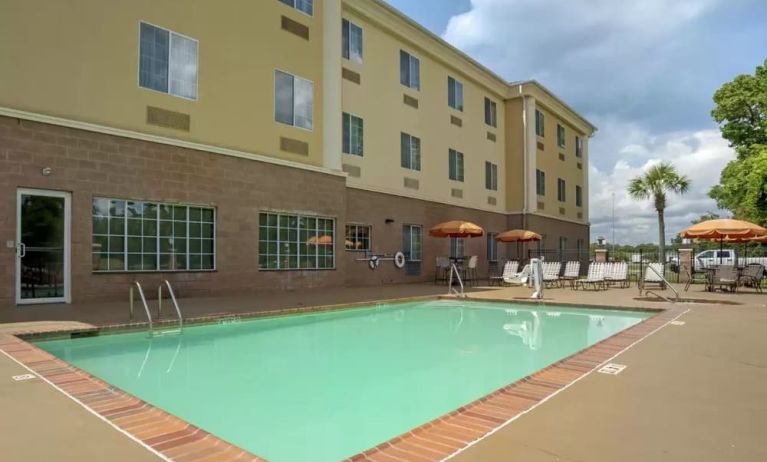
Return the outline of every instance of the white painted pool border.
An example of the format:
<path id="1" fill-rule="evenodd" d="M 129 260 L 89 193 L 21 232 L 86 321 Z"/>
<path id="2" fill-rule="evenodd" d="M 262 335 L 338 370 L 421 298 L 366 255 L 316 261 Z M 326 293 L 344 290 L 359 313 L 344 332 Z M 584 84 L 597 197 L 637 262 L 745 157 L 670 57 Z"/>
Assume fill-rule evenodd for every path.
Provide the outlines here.
<path id="1" fill-rule="evenodd" d="M 509 419 L 497 427 L 440 460 L 440 462 L 445 462 L 460 454 L 504 428 L 519 418 L 534 410 L 559 394 L 593 373 L 601 367 L 605 365 L 662 329 L 666 327 L 672 322 L 677 320 L 692 310 L 688 309 L 674 317 L 652 331 L 648 334 L 629 345 L 611 357 L 599 364 L 589 371 L 543 399 L 526 410 Z"/>
<path id="2" fill-rule="evenodd" d="M 82 402 L 49 380 L 33 370 L 12 356 L 0 347 L 0 352 L 20 366 L 55 389 L 65 396 L 73 401 L 81 407 L 107 424 L 120 433 L 132 440 L 164 461 L 169 462 L 173 462 L 173 459 L 169 458 L 145 443 L 127 431 L 121 428 L 114 423 L 98 413 Z"/>

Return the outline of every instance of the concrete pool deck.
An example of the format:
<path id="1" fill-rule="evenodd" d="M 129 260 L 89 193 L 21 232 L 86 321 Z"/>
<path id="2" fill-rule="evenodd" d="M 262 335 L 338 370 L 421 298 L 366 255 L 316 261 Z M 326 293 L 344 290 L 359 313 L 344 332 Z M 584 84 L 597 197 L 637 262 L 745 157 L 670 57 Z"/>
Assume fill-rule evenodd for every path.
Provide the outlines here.
<path id="1" fill-rule="evenodd" d="M 762 439 L 762 429 L 767 428 L 767 343 L 760 339 L 767 326 L 767 296 L 748 293 L 724 294 L 703 293 L 700 287 L 693 287 L 686 297 L 738 301 L 740 305 L 685 304 L 691 310 L 681 318 L 687 324 L 663 328 L 613 360 L 630 366 L 618 376 L 591 374 L 478 443 L 470 446 L 452 459 L 457 461 L 680 460 L 761 460 L 767 458 Z M 27 418 L 19 418 L 12 412 L 4 412 L 0 420 L 0 453 L 18 456 L 18 460 L 50 460 L 49 454 L 58 454 L 57 460 L 93 460 L 86 455 L 98 453 L 103 460 L 160 460 L 42 381 L 14 382 L 9 378 L 22 368 L 4 355 L 0 355 L 1 406 L 22 413 L 27 409 Z M 369 288 L 322 290 L 225 299 L 179 300 L 188 315 L 262 310 L 444 294 L 444 286 L 412 285 Z M 82 320 L 98 325 L 127 321 L 127 302 L 109 309 L 79 305 L 17 308 L 13 318 L 26 321 L 49 318 Z M 637 288 L 592 292 L 553 289 L 546 292 L 547 302 L 597 306 L 668 307 L 672 305 L 635 300 Z M 506 300 L 529 296 L 530 290 L 515 288 L 475 288 L 471 297 Z M 41 325 L 0 325 L 0 332 L 38 330 Z M 411 454 L 369 460 L 424 460 L 423 454 Z M 34 446 L 43 432 L 47 444 Z M 39 413 L 29 412 L 29 402 L 34 404 Z M 134 451 L 142 454 L 135 457 L 123 456 Z"/>

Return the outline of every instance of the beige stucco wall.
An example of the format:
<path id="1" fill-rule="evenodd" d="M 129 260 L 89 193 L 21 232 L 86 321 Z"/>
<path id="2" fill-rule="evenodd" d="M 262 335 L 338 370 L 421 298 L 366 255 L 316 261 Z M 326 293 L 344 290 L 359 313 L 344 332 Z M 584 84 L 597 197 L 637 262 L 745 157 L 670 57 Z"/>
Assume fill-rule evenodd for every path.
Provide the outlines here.
<path id="1" fill-rule="evenodd" d="M 343 109 L 364 119 L 364 156 L 343 155 L 343 163 L 360 167 L 361 177 L 348 179 L 350 185 L 373 190 L 495 211 L 505 211 L 506 163 L 504 153 L 504 109 L 502 97 L 472 78 L 472 71 L 452 65 L 429 53 L 429 37 L 422 35 L 398 36 L 397 31 L 373 22 L 347 7 L 343 16 L 362 28 L 364 39 L 364 61 L 361 65 L 344 59 L 343 65 L 361 75 L 361 84 L 343 80 Z M 402 168 L 400 158 L 400 135 L 401 131 L 421 138 L 421 172 Z M 407 88 L 400 83 L 400 50 L 404 50 L 420 59 L 420 91 Z M 448 106 L 448 75 L 464 84 L 464 111 L 458 111 Z M 464 182 L 449 180 L 448 152 L 451 147 L 464 154 Z M 483 99 L 487 96 L 497 102 L 498 128 L 485 125 Z M 485 190 L 485 161 L 498 165 L 498 191 Z M 419 190 L 404 188 L 404 177 L 418 179 Z M 403 103 L 404 94 L 418 99 L 417 109 Z M 452 198 L 451 188 L 463 189 L 463 198 Z M 462 127 L 451 124 L 451 115 L 461 119 Z M 496 142 L 488 141 L 487 131 L 496 134 Z M 496 205 L 488 205 L 488 195 L 496 198 Z"/>
<path id="2" fill-rule="evenodd" d="M 322 48 L 323 0 L 315 0 L 314 16 L 310 17 L 277 1 L 232 0 L 225 2 L 202 0 L 137 0 L 125 1 L 79 0 L 74 1 L 4 0 L 0 4 L 0 89 L 0 106 L 220 146 L 318 165 L 322 165 L 322 93 L 323 57 Z M 142 88 L 138 84 L 139 24 L 142 20 L 199 40 L 198 100 L 192 101 Z M 314 128 L 309 131 L 274 122 L 274 69 L 284 70 L 314 81 Z M 146 124 L 146 106 L 154 106 L 191 115 L 191 129 L 189 133 Z M 280 135 L 309 143 L 309 157 L 281 152 L 279 148 Z M 310 27 L 309 41 L 281 29 L 281 19 L 283 15 Z"/>

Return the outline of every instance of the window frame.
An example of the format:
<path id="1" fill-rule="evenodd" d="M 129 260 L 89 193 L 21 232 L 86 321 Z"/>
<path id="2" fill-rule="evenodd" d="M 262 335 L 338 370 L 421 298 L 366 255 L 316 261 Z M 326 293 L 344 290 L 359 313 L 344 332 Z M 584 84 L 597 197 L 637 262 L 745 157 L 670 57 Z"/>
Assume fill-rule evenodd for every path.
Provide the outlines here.
<path id="1" fill-rule="evenodd" d="M 421 172 L 421 139 L 413 135 L 403 132 L 401 132 L 401 141 L 400 145 L 402 150 L 403 144 L 403 136 L 407 136 L 409 140 L 408 147 L 409 150 L 407 158 L 408 160 L 408 165 L 403 165 L 404 156 L 402 155 L 405 154 L 401 152 L 401 167 L 413 171 Z M 418 147 L 417 158 L 414 154 L 413 145 L 414 147 L 413 140 L 417 140 Z M 413 168 L 415 160 L 417 160 L 417 168 Z"/>
<path id="2" fill-rule="evenodd" d="M 342 17 L 342 57 L 347 60 L 359 64 L 363 64 L 364 60 L 364 31 L 360 26 L 348 19 Z M 359 58 L 353 57 L 352 52 L 352 28 L 355 28 L 359 30 Z"/>
<path id="3" fill-rule="evenodd" d="M 562 203 L 566 202 L 566 182 L 563 178 L 558 178 L 557 181 L 558 190 L 557 191 L 557 200 Z"/>
<path id="4" fill-rule="evenodd" d="M 580 158 L 582 157 L 583 149 L 583 142 L 582 138 L 578 135 L 576 135 L 575 140 L 575 153 L 576 157 Z"/>
<path id="5" fill-rule="evenodd" d="M 463 113 L 464 110 L 464 86 L 462 82 L 452 76 L 448 76 L 448 106 L 453 109 Z M 452 91 L 451 91 L 451 82 L 452 84 Z M 452 104 L 450 103 L 452 98 Z"/>
<path id="6" fill-rule="evenodd" d="M 536 136 L 541 137 L 541 138 L 545 137 L 545 120 L 544 113 L 537 109 L 535 111 L 535 130 Z"/>
<path id="7" fill-rule="evenodd" d="M 420 59 L 407 51 L 400 49 L 400 83 L 407 88 L 417 91 L 421 91 L 420 80 Z M 408 82 L 406 84 L 403 80 L 403 58 L 407 55 L 408 61 L 407 78 Z M 417 69 L 417 81 L 413 83 L 414 69 L 414 62 Z"/>
<path id="8" fill-rule="evenodd" d="M 536 192 L 537 196 L 545 197 L 546 187 L 545 174 L 544 170 L 536 169 Z"/>
<path id="9" fill-rule="evenodd" d="M 199 83 L 200 63 L 199 40 L 194 38 L 144 20 L 138 20 L 138 42 L 137 51 L 138 55 L 137 68 L 137 82 L 138 88 L 183 99 L 189 101 L 199 101 Z M 163 91 L 141 85 L 141 28 L 142 24 L 167 32 L 169 34 L 168 45 L 168 54 L 167 91 Z M 172 49 L 171 40 L 174 35 L 187 40 L 193 41 L 196 45 L 196 53 L 195 57 L 196 61 L 195 86 L 195 97 L 193 98 L 179 94 L 171 93 L 171 80 L 170 76 L 171 68 L 171 57 Z"/>
<path id="10" fill-rule="evenodd" d="M 575 185 L 575 196 L 576 206 L 578 207 L 582 207 L 583 203 L 582 192 L 582 186 L 579 185 Z"/>
<path id="11" fill-rule="evenodd" d="M 485 186 L 486 190 L 491 191 L 498 191 L 498 165 L 489 161 L 485 161 Z"/>
<path id="12" fill-rule="evenodd" d="M 304 78 L 287 71 L 277 68 L 274 71 L 274 83 L 273 87 L 274 93 L 273 104 L 274 122 L 311 132 L 314 132 L 314 113 L 315 107 L 314 103 L 315 91 L 314 93 L 315 87 L 314 81 Z M 292 90 L 292 123 L 278 120 L 277 115 L 277 74 L 283 74 L 292 77 L 292 81 L 293 85 Z M 296 80 L 298 80 L 309 83 L 311 86 L 311 122 L 311 127 L 307 128 L 296 124 Z"/>
<path id="13" fill-rule="evenodd" d="M 298 0 L 277 0 L 281 3 L 309 17 L 313 17 L 314 7 L 314 0 L 301 0 L 310 2 L 311 6 L 311 12 L 307 12 L 301 9 L 296 6 Z M 291 2 L 290 4 L 287 2 Z"/>
<path id="14" fill-rule="evenodd" d="M 557 141 L 558 147 L 562 148 L 566 148 L 566 134 L 565 127 L 560 124 L 557 124 Z"/>
<path id="15" fill-rule="evenodd" d="M 496 240 L 498 233 L 494 232 L 487 232 L 487 242 L 486 255 L 488 262 L 498 263 L 498 243 Z"/>
<path id="16" fill-rule="evenodd" d="M 367 236 L 367 241 L 368 245 L 367 248 L 355 249 L 357 248 L 348 248 L 345 241 L 344 250 L 348 252 L 368 252 L 372 251 L 372 244 L 373 240 L 372 233 L 373 228 L 372 225 L 363 223 L 346 223 L 344 236 L 346 241 L 348 240 L 349 232 L 349 228 L 352 227 L 355 229 L 355 236 L 359 236 L 358 232 L 360 228 L 367 228 L 368 231 Z"/>
<path id="17" fill-rule="evenodd" d="M 337 220 L 335 217 L 270 210 L 258 210 L 258 243 L 257 264 L 258 271 L 271 272 L 275 271 L 279 272 L 292 271 L 332 271 L 337 269 L 337 260 L 336 256 L 338 232 Z M 319 226 L 318 220 L 329 220 L 332 224 L 332 244 L 330 254 L 332 265 L 328 267 L 319 267 L 320 258 L 327 255 L 319 255 L 319 249 L 320 245 L 314 245 L 319 248 L 314 253 L 315 263 L 315 267 L 306 268 L 302 268 L 300 264 L 302 256 L 300 250 L 301 243 L 300 239 L 302 228 L 297 224 L 295 230 L 297 234 L 296 246 L 296 255 L 297 267 L 282 268 L 280 264 L 282 256 L 280 249 L 282 241 L 280 237 L 281 232 L 281 217 L 295 217 L 298 223 L 302 219 L 312 219 L 316 220 L 314 230 L 316 234 Z M 263 240 L 267 245 L 271 242 L 275 242 L 277 250 L 277 268 L 261 267 L 261 259 L 262 253 L 260 249 Z M 276 241 L 271 241 L 267 239 L 263 239 L 262 232 L 261 215 L 276 215 L 277 219 L 277 237 Z M 288 227 L 287 231 L 289 234 L 292 228 Z M 266 253 L 267 257 L 274 254 Z M 290 254 L 286 254 L 289 259 Z"/>
<path id="18" fill-rule="evenodd" d="M 496 128 L 498 123 L 497 116 L 497 106 L 496 102 L 489 98 L 490 97 L 485 96 L 485 115 L 484 113 L 485 120 L 485 124 L 491 127 Z"/>
<path id="19" fill-rule="evenodd" d="M 403 252 L 406 257 L 406 261 L 411 262 L 421 262 L 423 258 L 423 225 L 414 224 L 408 223 L 403 223 L 403 236 Z M 418 258 L 416 259 L 412 258 L 413 242 L 412 235 L 413 237 L 413 231 L 417 229 L 419 232 L 419 241 L 420 245 Z M 405 234 L 405 228 L 408 228 L 409 234 L 409 238 L 410 248 L 405 250 L 405 244 L 404 240 Z"/>
<path id="20" fill-rule="evenodd" d="M 91 269 L 92 274 L 156 273 L 182 273 L 213 272 L 217 271 L 217 246 L 218 242 L 217 233 L 217 207 L 190 203 L 182 203 L 112 197 L 93 195 L 91 199 L 91 228 L 90 232 L 91 244 L 90 255 L 93 260 L 95 240 L 97 236 L 105 237 L 109 240 L 113 237 L 121 237 L 123 241 L 122 252 L 102 251 L 98 253 L 116 254 L 121 253 L 123 257 L 123 269 L 114 270 L 110 269 Z M 161 255 L 170 253 L 161 251 L 161 239 L 168 238 L 161 233 L 161 222 L 183 222 L 186 229 L 185 242 L 186 251 L 182 254 L 186 257 L 186 269 L 161 269 Z M 107 225 L 107 234 L 94 232 L 94 217 L 104 218 L 105 216 L 94 214 L 94 203 L 98 200 L 107 200 L 110 204 L 114 201 L 124 202 L 124 210 L 122 218 L 123 224 L 122 234 L 112 234 L 111 225 Z M 157 210 L 154 220 L 149 220 L 155 222 L 155 231 L 153 236 L 143 234 L 143 222 L 145 218 L 141 216 L 142 230 L 141 235 L 134 235 L 129 233 L 128 203 L 139 203 L 144 207 L 148 204 L 155 206 Z M 202 240 L 210 240 L 212 244 L 212 250 L 210 254 L 212 258 L 212 268 L 191 269 L 191 256 L 196 255 L 203 256 L 209 253 L 190 251 L 190 239 L 199 239 L 202 247 Z M 155 255 L 155 269 L 129 269 L 129 254 Z M 129 238 L 140 238 L 142 242 L 147 239 L 155 239 L 155 248 L 153 252 L 129 252 Z M 187 208 L 184 221 L 173 219 L 162 219 L 160 214 L 162 206 Z M 210 239 L 202 236 L 190 236 L 189 223 L 208 224 L 212 226 Z M 212 211 L 212 222 L 191 221 L 189 212 L 192 208 Z M 183 255 L 174 251 L 171 255 Z M 110 213 L 108 220 L 112 218 Z"/>
<path id="21" fill-rule="evenodd" d="M 364 157 L 364 118 L 349 112 L 342 112 L 342 153 L 360 157 Z M 354 119 L 360 120 L 359 152 L 352 152 L 353 126 Z M 347 116 L 349 121 L 348 132 L 347 131 L 346 120 Z M 347 134 L 349 138 L 347 141 Z M 347 147 L 347 142 L 348 144 L 348 150 Z"/>
<path id="22" fill-rule="evenodd" d="M 464 182 L 465 176 L 465 168 L 464 155 L 463 153 L 449 147 L 449 157 L 448 161 L 449 165 L 448 177 L 451 181 Z"/>

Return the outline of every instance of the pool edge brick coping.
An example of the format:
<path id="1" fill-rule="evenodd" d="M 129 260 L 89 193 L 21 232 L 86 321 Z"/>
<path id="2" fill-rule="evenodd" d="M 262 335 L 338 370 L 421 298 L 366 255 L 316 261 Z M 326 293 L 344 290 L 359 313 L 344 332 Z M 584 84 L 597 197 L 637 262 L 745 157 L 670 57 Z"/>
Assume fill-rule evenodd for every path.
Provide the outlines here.
<path id="1" fill-rule="evenodd" d="M 344 462 L 389 462 L 393 460 L 428 462 L 445 460 L 497 430 L 589 373 L 605 362 L 654 332 L 682 313 L 682 308 L 664 308 L 608 307 L 602 306 L 594 308 L 652 312 L 656 313 L 634 325 L 530 375 L 488 394 L 453 411 L 349 458 Z M 60 330 L 52 329 L 31 329 L 0 335 L 0 350 L 48 381 L 69 397 L 169 460 L 182 459 L 191 462 L 217 456 L 216 460 L 236 462 L 243 461 L 262 462 L 266 460 L 213 435 L 102 380 L 31 344 L 26 340 L 69 335 L 137 330 L 148 326 L 144 322 Z M 187 324 L 201 324 L 229 318 L 250 319 L 334 311 L 379 303 L 391 304 L 430 299 L 445 299 L 451 297 L 425 296 L 380 301 L 305 307 L 233 315 L 229 314 L 213 315 L 190 319 Z M 534 301 L 473 299 L 467 301 L 512 302 L 546 307 L 543 303 Z M 577 304 L 556 303 L 553 305 L 585 307 Z"/>

